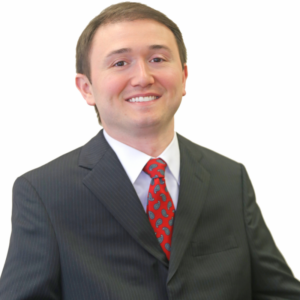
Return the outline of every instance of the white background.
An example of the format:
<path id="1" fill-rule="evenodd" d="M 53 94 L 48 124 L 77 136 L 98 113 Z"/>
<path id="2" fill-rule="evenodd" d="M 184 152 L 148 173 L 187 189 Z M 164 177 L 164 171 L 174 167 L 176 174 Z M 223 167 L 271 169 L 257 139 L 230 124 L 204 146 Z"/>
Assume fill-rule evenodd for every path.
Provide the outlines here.
<path id="1" fill-rule="evenodd" d="M 143 2 L 163 12 L 177 23 L 183 34 L 188 51 L 189 78 L 187 84 L 187 93 L 176 116 L 176 131 L 197 143 L 245 164 L 255 189 L 257 198 L 267 224 L 277 244 L 297 278 L 300 279 L 300 219 L 299 215 L 300 203 L 300 144 L 299 140 L 300 120 L 299 115 L 300 93 L 300 1 L 291 1 L 193 1 L 152 0 Z M 1 140 L 0 155 L 1 159 L 0 242 L 0 273 L 4 264 L 9 242 L 11 227 L 11 193 L 13 182 L 18 176 L 84 144 L 100 130 L 93 108 L 86 105 L 74 84 L 75 68 L 75 49 L 78 37 L 89 21 L 107 6 L 117 2 L 109 1 L 71 1 L 14 1 L 1 1 L 0 8 L 0 67 L 1 101 L 0 120 Z"/>

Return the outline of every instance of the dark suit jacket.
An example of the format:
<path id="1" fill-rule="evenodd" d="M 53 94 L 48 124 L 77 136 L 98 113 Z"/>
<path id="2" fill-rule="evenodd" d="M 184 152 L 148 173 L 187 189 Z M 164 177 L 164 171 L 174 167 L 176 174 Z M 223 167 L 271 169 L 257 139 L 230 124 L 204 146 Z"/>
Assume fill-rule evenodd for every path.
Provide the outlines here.
<path id="1" fill-rule="evenodd" d="M 284 259 L 276 247 L 255 201 L 255 195 L 246 171 L 242 165 L 193 143 L 178 135 L 181 159 L 180 164 L 180 192 L 175 218 L 170 262 L 166 259 L 134 189 L 117 157 L 101 132 L 84 146 L 18 178 L 15 183 L 13 194 L 12 231 L 9 251 L 0 282 L 0 300 L 48 300 L 52 299 L 77 300 L 141 300 L 197 300 L 243 300 L 300 299 L 300 284 L 293 276 Z"/>

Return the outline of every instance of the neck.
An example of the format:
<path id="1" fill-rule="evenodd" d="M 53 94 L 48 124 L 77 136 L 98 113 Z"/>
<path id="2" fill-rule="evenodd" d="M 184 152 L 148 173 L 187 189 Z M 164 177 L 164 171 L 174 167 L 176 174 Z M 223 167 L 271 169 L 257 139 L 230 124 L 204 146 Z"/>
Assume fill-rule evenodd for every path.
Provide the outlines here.
<path id="1" fill-rule="evenodd" d="M 161 130 L 157 131 L 146 130 L 145 128 L 139 131 L 130 132 L 128 131 L 124 132 L 112 130 L 105 126 L 103 126 L 105 130 L 110 136 L 118 141 L 138 150 L 150 156 L 154 157 L 158 157 L 167 147 L 171 142 L 174 136 L 174 122 L 169 128 L 165 128 Z"/>

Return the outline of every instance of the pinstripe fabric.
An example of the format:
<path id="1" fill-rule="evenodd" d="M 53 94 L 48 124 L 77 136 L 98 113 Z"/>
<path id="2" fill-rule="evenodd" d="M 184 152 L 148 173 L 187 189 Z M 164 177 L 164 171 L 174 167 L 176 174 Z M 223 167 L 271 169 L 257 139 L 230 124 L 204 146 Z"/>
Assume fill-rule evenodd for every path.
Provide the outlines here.
<path id="1" fill-rule="evenodd" d="M 117 157 L 105 140 L 102 131 L 84 146 L 18 178 L 15 183 L 13 194 L 12 233 L 8 255 L 0 281 L 0 300 L 64 299 L 69 300 L 89 299 L 118 300 L 136 299 L 151 300 L 194 300 L 198 299 L 225 300 L 251 300 L 300 299 L 300 284 L 293 276 L 273 241 L 260 213 L 249 178 L 243 166 L 209 150 L 196 145 L 178 135 L 181 158 L 181 181 L 178 205 L 175 216 L 171 255 L 169 263 L 161 248 L 135 191 Z"/>

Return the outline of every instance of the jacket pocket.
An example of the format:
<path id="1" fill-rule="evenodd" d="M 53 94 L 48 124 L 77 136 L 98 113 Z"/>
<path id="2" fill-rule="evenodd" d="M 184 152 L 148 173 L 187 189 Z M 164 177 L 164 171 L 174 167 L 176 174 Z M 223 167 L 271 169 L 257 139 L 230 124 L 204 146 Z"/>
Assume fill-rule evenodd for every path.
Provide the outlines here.
<path id="1" fill-rule="evenodd" d="M 208 240 L 206 241 L 192 242 L 192 252 L 193 256 L 199 256 L 211 254 L 221 252 L 232 249 L 237 248 L 238 246 L 234 235 L 229 235 L 231 236 L 226 236 L 216 239 Z"/>

